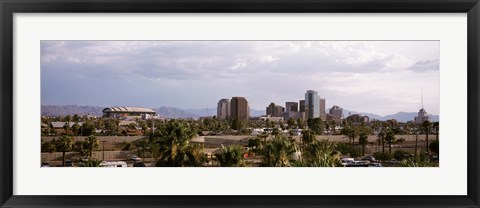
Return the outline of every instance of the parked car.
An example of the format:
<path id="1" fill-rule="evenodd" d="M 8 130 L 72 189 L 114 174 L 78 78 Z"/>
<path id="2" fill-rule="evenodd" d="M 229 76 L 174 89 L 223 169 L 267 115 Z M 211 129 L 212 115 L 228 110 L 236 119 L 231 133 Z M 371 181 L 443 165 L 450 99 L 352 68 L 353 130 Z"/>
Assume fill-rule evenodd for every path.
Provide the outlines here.
<path id="1" fill-rule="evenodd" d="M 370 155 L 368 155 L 360 159 L 363 161 L 375 162 L 376 161 L 374 157 Z"/>
<path id="2" fill-rule="evenodd" d="M 341 164 L 344 166 L 348 166 L 352 163 L 354 162 L 354 158 L 342 158 L 341 160 Z"/>
<path id="3" fill-rule="evenodd" d="M 100 167 L 127 167 L 127 163 L 123 161 L 113 161 L 111 162 L 107 161 L 103 161 L 100 163 Z"/>
<path id="4" fill-rule="evenodd" d="M 383 167 L 381 163 L 371 163 L 367 165 L 369 166 L 367 167 Z"/>
<path id="5" fill-rule="evenodd" d="M 369 164 L 365 161 L 353 161 L 352 163 L 348 164 L 347 163 L 347 167 L 367 167 L 368 165 Z"/>
<path id="6" fill-rule="evenodd" d="M 133 161 L 139 161 L 142 159 L 136 155 L 133 155 L 129 158 Z"/>
<path id="7" fill-rule="evenodd" d="M 65 160 L 65 166 L 68 167 L 73 167 L 73 163 L 70 159 L 66 159 L 68 160 Z"/>

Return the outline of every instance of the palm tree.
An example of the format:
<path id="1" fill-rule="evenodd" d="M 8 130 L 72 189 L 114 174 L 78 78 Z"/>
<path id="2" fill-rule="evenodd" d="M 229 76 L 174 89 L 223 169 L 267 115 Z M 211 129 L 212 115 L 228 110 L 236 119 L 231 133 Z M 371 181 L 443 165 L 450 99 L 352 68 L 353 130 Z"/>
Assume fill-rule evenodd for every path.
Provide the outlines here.
<path id="1" fill-rule="evenodd" d="M 77 136 L 78 134 L 79 128 L 80 130 L 80 126 L 76 121 L 75 123 L 72 127 L 72 132 L 74 136 Z"/>
<path id="2" fill-rule="evenodd" d="M 353 128 L 351 128 L 348 132 L 348 137 L 351 139 L 352 143 L 352 147 L 355 147 L 355 143 L 354 142 L 355 138 L 357 135 L 357 133 L 355 129 Z"/>
<path id="3" fill-rule="evenodd" d="M 223 146 L 222 144 L 221 150 L 220 152 L 215 154 L 216 160 L 219 161 L 221 166 L 224 167 L 240 167 L 245 166 L 244 159 L 244 153 L 245 153 L 241 146 L 237 145 Z"/>
<path id="4" fill-rule="evenodd" d="M 414 158 L 417 158 L 418 150 L 417 151 L 418 147 L 418 130 L 415 126 L 414 128 L 415 134 L 415 151 Z"/>
<path id="5" fill-rule="evenodd" d="M 435 130 L 436 138 L 437 143 L 439 139 L 439 122 L 437 122 L 439 121 L 435 122 L 434 121 L 433 126 Z"/>
<path id="6" fill-rule="evenodd" d="M 74 114 L 73 118 L 72 118 L 74 122 L 79 122 L 80 120 L 80 116 L 78 114 Z"/>
<path id="7" fill-rule="evenodd" d="M 362 145 L 363 149 L 363 155 L 365 155 L 365 146 L 367 145 L 368 141 L 368 136 L 365 132 L 361 132 L 359 136 L 359 144 Z"/>
<path id="8" fill-rule="evenodd" d="M 319 141 L 315 141 L 310 145 L 306 147 L 304 156 L 305 160 L 305 165 L 312 167 L 335 167 L 341 165 L 340 161 L 341 153 L 336 150 L 336 144 L 327 140 L 321 140 Z"/>
<path id="9" fill-rule="evenodd" d="M 159 144 L 159 159 L 156 164 L 156 166 L 178 167 L 201 166 L 208 160 L 206 155 L 203 153 L 204 147 L 199 145 L 190 145 L 190 140 L 196 135 L 195 131 L 190 128 L 187 123 L 181 122 L 171 121 L 165 126 L 155 132 L 153 139 L 157 140 Z"/>
<path id="10" fill-rule="evenodd" d="M 135 146 L 136 146 L 138 156 L 142 158 L 143 162 L 144 161 L 149 149 L 149 142 L 147 140 L 143 139 L 143 140 L 138 141 Z"/>
<path id="11" fill-rule="evenodd" d="M 329 125 L 330 130 L 329 131 L 330 135 L 334 135 L 336 134 L 335 130 L 336 124 L 334 120 L 330 120 L 332 121 L 326 121 L 330 124 Z"/>
<path id="12" fill-rule="evenodd" d="M 377 134 L 379 146 L 382 145 L 382 152 L 383 154 L 385 153 L 384 149 L 385 150 L 383 142 L 384 141 L 385 133 L 382 129 L 378 134 L 378 136 Z"/>
<path id="13" fill-rule="evenodd" d="M 65 123 L 63 127 L 63 128 L 65 132 L 64 134 L 67 135 L 69 134 L 70 127 L 68 123 Z"/>
<path id="14" fill-rule="evenodd" d="M 311 144 L 314 140 L 315 142 L 315 136 L 313 132 L 309 130 L 306 130 L 302 132 L 302 142 L 304 146 L 307 145 Z"/>
<path id="15" fill-rule="evenodd" d="M 384 139 L 385 139 L 386 142 L 387 140 L 389 147 L 389 153 L 391 156 L 391 145 L 393 141 L 394 143 L 395 139 L 395 134 L 393 130 L 392 129 L 388 129 L 386 133 L 386 135 Z"/>
<path id="16" fill-rule="evenodd" d="M 70 115 L 67 115 L 65 118 L 66 124 L 64 126 L 65 131 L 67 131 L 64 133 L 68 134 L 68 130 L 70 129 L 70 122 L 72 119 Z"/>
<path id="17" fill-rule="evenodd" d="M 99 147 L 99 141 L 95 136 L 91 135 L 86 138 L 83 144 L 83 148 L 84 148 L 87 154 L 87 156 L 88 154 L 90 159 L 92 156 L 93 151 L 97 150 Z"/>
<path id="18" fill-rule="evenodd" d="M 426 136 L 426 152 L 429 153 L 429 141 L 428 136 L 431 130 L 431 122 L 427 120 L 422 123 L 422 126 L 425 132 Z"/>
<path id="19" fill-rule="evenodd" d="M 70 137 L 66 135 L 62 135 L 57 141 L 56 139 L 56 150 L 62 152 L 62 166 L 65 167 L 65 161 L 66 157 L 65 152 L 71 151 L 73 146 L 73 139 Z"/>
<path id="20" fill-rule="evenodd" d="M 78 152 L 82 158 L 83 157 L 90 155 L 88 153 L 88 152 L 85 148 L 85 142 L 83 141 L 76 141 L 73 146 L 73 151 Z"/>
<path id="21" fill-rule="evenodd" d="M 258 135 L 258 137 L 263 139 L 263 145 L 266 145 L 267 139 L 269 135 L 268 133 L 264 132 L 263 131 L 261 135 Z"/>
<path id="22" fill-rule="evenodd" d="M 248 140 L 248 142 L 247 147 L 248 147 L 253 150 L 257 150 L 260 147 L 261 143 L 260 139 L 256 138 L 252 138 Z"/>
<path id="23" fill-rule="evenodd" d="M 297 152 L 298 148 L 292 141 L 287 138 L 283 136 L 273 137 L 273 139 L 267 143 L 263 149 L 263 165 L 269 167 L 286 167 L 291 166 L 290 160 L 293 158 L 293 154 Z"/>

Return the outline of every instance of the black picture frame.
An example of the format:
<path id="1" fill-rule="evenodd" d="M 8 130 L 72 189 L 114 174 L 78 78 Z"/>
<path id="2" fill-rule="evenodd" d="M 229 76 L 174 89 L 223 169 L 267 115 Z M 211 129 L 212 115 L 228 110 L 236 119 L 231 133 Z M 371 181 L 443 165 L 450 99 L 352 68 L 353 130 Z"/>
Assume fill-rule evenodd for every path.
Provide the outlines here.
<path id="1" fill-rule="evenodd" d="M 1 49 L 0 60 L 1 66 L 0 115 L 2 123 L 0 130 L 0 207 L 188 207 L 374 207 L 480 207 L 479 176 L 479 122 L 479 63 L 480 57 L 479 48 L 479 34 L 480 6 L 478 0 L 338 0 L 204 0 L 82 0 L 0 0 L 1 21 Z M 467 13 L 468 23 L 468 150 L 468 194 L 464 196 L 300 196 L 35 196 L 13 195 L 13 124 L 14 119 L 13 114 L 14 105 L 13 96 L 13 14 L 18 13 L 158 13 L 156 12 L 175 13 L 205 12 L 220 13 L 315 13 L 319 12 L 338 13 Z"/>

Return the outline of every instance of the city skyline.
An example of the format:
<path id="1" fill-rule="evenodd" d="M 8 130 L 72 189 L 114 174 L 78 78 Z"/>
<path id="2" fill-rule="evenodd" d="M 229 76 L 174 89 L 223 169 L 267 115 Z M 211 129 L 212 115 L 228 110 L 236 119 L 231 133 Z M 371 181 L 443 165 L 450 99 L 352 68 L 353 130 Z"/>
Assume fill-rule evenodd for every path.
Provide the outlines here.
<path id="1" fill-rule="evenodd" d="M 112 106 L 118 105 L 151 107 L 168 106 L 182 108 L 203 108 L 216 106 L 220 99 L 238 96 L 245 97 L 249 102 L 250 108 L 260 110 L 272 102 L 283 106 L 287 102 L 297 102 L 304 99 L 304 93 L 308 90 L 316 90 L 320 97 L 326 99 L 326 110 L 336 105 L 346 109 L 383 115 L 393 114 L 399 112 L 417 112 L 420 108 L 420 91 L 423 87 L 424 107 L 429 114 L 439 114 L 439 41 L 238 41 L 41 41 L 41 93 L 42 105 L 79 105 Z"/>

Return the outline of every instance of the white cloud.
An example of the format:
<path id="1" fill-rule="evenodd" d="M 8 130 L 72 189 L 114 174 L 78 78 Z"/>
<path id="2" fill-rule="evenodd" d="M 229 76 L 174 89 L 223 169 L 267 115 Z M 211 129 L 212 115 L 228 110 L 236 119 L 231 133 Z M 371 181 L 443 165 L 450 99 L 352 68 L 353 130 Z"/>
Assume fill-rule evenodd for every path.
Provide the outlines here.
<path id="1" fill-rule="evenodd" d="M 427 110 L 432 113 L 438 113 L 439 75 L 439 41 L 42 41 L 41 53 L 42 73 L 42 104 L 72 104 L 113 105 L 125 98 L 122 102 L 148 106 L 175 105 L 179 107 L 197 107 L 214 106 L 219 98 L 245 95 L 253 108 L 262 109 L 272 101 L 284 105 L 285 101 L 302 100 L 306 89 L 316 89 L 326 99 L 329 106 L 336 104 L 352 110 L 383 114 L 419 110 L 416 101 L 420 87 L 429 95 Z M 150 98 L 146 100 L 133 96 L 125 96 L 124 91 L 156 95 L 157 99 Z M 193 96 L 203 105 L 200 106 L 174 95 Z M 91 99 L 78 99 L 85 91 L 86 85 L 92 90 L 88 95 Z M 69 88 L 58 93 L 58 89 L 68 83 Z"/>

